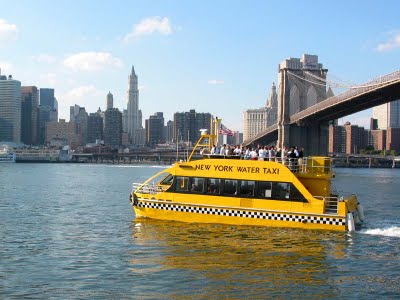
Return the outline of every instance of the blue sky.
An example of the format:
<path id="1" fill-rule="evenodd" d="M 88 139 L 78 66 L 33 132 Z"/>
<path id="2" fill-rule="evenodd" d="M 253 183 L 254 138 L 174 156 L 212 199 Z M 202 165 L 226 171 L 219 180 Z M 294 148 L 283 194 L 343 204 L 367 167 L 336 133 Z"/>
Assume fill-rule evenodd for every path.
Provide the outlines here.
<path id="1" fill-rule="evenodd" d="M 59 102 L 59 117 L 69 119 L 69 106 L 76 104 L 86 107 L 87 112 L 95 112 L 99 106 L 104 110 L 108 91 L 114 94 L 114 106 L 121 110 L 126 107 L 126 95 L 129 73 L 133 64 L 139 79 L 140 94 L 139 103 L 144 119 L 158 111 L 163 111 L 166 121 L 172 119 L 174 112 L 194 109 L 198 112 L 209 112 L 223 119 L 223 123 L 233 130 L 242 130 L 242 114 L 246 109 L 263 107 L 273 81 L 277 83 L 279 63 L 289 57 L 301 57 L 303 53 L 316 54 L 325 68 L 329 69 L 328 78 L 337 78 L 358 84 L 399 69 L 400 55 L 400 40 L 399 1 L 179 1 L 42 1 L 0 1 L 0 66 L 3 74 L 11 74 L 25 85 L 35 85 L 40 88 L 54 88 Z M 368 111 L 341 119 L 356 124 L 367 126 L 372 113 Z"/>

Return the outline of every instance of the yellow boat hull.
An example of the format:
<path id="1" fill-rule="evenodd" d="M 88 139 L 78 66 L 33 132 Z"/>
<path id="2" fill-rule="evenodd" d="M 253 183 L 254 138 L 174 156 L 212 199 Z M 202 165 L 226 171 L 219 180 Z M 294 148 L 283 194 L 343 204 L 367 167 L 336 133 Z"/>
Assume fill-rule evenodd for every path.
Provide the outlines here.
<path id="1" fill-rule="evenodd" d="M 185 203 L 176 203 L 163 201 L 142 199 L 138 201 L 134 209 L 137 218 L 145 217 L 157 219 L 195 223 L 213 223 L 233 225 L 244 225 L 259 226 L 278 227 L 327 230 L 342 231 L 346 231 L 346 217 L 326 215 L 318 215 L 299 213 L 261 210 L 259 209 L 249 209 L 230 207 L 218 207 L 212 206 L 196 205 Z"/>

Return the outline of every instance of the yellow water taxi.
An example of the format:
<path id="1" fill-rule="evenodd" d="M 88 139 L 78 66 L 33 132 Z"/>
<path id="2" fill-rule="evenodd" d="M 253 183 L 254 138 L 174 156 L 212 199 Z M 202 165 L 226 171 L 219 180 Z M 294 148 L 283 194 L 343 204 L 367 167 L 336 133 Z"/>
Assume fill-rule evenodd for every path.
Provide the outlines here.
<path id="1" fill-rule="evenodd" d="M 281 227 L 346 231 L 354 231 L 357 224 L 362 222 L 364 218 L 363 210 L 355 195 L 340 197 L 331 190 L 331 180 L 333 176 L 331 159 L 327 157 L 309 157 L 294 161 L 287 159 L 273 161 L 247 160 L 226 156 L 210 154 L 210 149 L 215 143 L 218 134 L 209 134 L 204 130 L 187 162 L 177 162 L 172 166 L 156 174 L 140 185 L 134 182 L 130 199 L 137 218 L 145 217 L 166 220 L 188 222 Z M 202 153 L 200 159 L 194 159 L 200 148 Z"/>

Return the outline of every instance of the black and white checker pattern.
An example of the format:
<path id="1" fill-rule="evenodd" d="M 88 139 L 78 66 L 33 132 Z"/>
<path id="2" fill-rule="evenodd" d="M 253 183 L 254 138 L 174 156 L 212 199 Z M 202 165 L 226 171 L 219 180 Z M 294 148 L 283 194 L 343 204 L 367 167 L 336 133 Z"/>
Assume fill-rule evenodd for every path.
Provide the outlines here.
<path id="1" fill-rule="evenodd" d="M 178 204 L 174 204 L 162 202 L 157 202 L 139 201 L 137 205 L 143 208 L 161 209 L 162 210 L 193 213 L 212 215 L 231 216 L 236 217 L 260 219 L 285 221 L 311 223 L 332 225 L 343 226 L 347 224 L 345 218 L 340 218 L 320 216 L 303 216 L 291 214 L 256 211 L 232 209 L 203 207 Z"/>

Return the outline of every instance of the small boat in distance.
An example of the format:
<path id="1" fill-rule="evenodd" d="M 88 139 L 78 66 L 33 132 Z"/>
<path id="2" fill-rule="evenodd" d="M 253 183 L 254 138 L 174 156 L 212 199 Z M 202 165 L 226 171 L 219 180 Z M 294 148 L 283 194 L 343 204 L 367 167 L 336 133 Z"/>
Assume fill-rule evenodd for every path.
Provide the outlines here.
<path id="1" fill-rule="evenodd" d="M 8 147 L 9 146 L 0 146 L 0 163 L 6 163 L 4 162 L 11 163 L 16 162 L 16 155 L 15 153 L 10 151 Z"/>
<path id="2" fill-rule="evenodd" d="M 220 120 L 216 119 L 212 127 L 214 134 L 203 131 L 187 162 L 177 162 L 171 167 L 156 174 L 143 183 L 133 183 L 130 199 L 137 218 L 145 217 L 166 220 L 188 222 L 262 226 L 347 231 L 355 231 L 355 224 L 361 224 L 364 218 L 363 209 L 354 194 L 344 198 L 331 190 L 331 181 L 333 175 L 331 157 L 308 157 L 300 160 L 278 159 L 272 161 L 239 159 L 235 156 L 212 155 L 210 151 L 217 140 Z M 193 159 L 200 150 L 202 154 L 199 160 Z"/>

